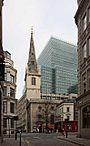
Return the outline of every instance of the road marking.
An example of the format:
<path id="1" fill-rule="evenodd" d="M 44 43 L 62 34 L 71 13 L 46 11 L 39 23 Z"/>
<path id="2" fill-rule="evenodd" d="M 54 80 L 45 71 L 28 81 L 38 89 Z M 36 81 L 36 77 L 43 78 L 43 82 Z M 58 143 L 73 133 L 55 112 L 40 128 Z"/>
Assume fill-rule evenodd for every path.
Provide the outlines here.
<path id="1" fill-rule="evenodd" d="M 40 139 L 40 137 L 32 137 L 35 139 Z"/>
<path id="2" fill-rule="evenodd" d="M 25 143 L 29 145 L 30 143 L 31 145 L 31 141 L 29 140 L 25 140 Z"/>

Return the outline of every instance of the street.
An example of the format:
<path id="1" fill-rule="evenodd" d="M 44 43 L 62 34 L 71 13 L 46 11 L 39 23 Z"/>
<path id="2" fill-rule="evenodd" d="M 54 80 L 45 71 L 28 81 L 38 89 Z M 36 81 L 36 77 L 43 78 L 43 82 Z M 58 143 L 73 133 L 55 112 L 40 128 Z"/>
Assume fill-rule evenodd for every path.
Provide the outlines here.
<path id="1" fill-rule="evenodd" d="M 42 134 L 38 133 L 31 133 L 26 135 L 24 134 L 23 133 L 22 137 L 27 145 L 30 146 L 76 146 L 78 145 L 62 140 L 57 138 L 60 134 L 61 133 L 55 134 L 46 134 L 40 133 Z"/>
<path id="2" fill-rule="evenodd" d="M 61 133 L 53 133 L 49 134 L 41 133 L 22 133 L 21 136 L 21 141 L 20 138 L 20 133 L 18 133 L 17 138 L 18 139 L 15 139 L 15 135 L 12 135 L 10 138 L 6 136 L 3 137 L 3 143 L 0 142 L 0 146 L 8 146 L 6 145 L 11 146 L 90 146 L 90 140 L 88 139 L 81 138 L 77 138 L 75 133 L 70 133 L 68 134 L 68 138 L 64 137 Z"/>

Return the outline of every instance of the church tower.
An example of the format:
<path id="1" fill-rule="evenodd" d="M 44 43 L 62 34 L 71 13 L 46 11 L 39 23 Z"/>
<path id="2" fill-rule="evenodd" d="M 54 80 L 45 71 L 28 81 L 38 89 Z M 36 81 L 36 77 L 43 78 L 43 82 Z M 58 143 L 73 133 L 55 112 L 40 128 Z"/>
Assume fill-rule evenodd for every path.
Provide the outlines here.
<path id="1" fill-rule="evenodd" d="M 37 63 L 36 60 L 35 49 L 33 35 L 33 29 L 31 29 L 31 35 L 30 44 L 29 55 L 28 60 L 27 67 L 25 75 L 25 83 L 26 95 L 26 99 L 30 100 L 31 99 L 36 99 L 40 98 L 40 83 L 41 75 L 38 69 Z"/>

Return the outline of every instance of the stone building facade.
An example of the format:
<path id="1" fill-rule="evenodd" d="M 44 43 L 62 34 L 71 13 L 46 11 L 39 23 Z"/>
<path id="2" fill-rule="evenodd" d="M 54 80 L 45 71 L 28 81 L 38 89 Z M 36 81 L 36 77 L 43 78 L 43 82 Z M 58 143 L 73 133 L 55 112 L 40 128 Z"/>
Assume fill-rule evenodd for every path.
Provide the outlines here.
<path id="1" fill-rule="evenodd" d="M 62 131 L 63 128 L 65 131 L 67 130 L 71 132 L 71 131 L 73 132 L 77 132 L 78 128 L 77 123 L 78 119 L 77 118 L 77 111 L 75 103 L 77 96 L 77 94 L 72 94 L 74 95 L 70 95 L 67 97 L 69 98 L 64 100 L 56 107 L 55 112 L 55 121 L 54 119 L 55 125 L 55 129 L 59 130 L 57 131 Z"/>
<path id="2" fill-rule="evenodd" d="M 15 115 L 16 117 L 16 109 L 17 99 L 15 98 L 16 90 L 16 83 L 17 75 L 17 71 L 14 67 L 14 63 L 12 59 L 11 60 L 11 55 L 8 51 L 4 51 L 5 61 L 5 72 L 4 77 L 5 75 L 5 81 L 3 83 L 3 90 L 2 94 L 3 100 L 3 133 L 5 134 L 9 134 L 9 136 L 15 132 L 16 126 Z"/>
<path id="3" fill-rule="evenodd" d="M 75 20 L 78 30 L 78 63 L 78 93 L 79 97 L 77 98 L 78 114 L 78 124 L 79 136 L 84 137 L 90 138 L 90 0 L 78 0 L 78 7 L 77 11 L 75 15 Z"/>
<path id="4" fill-rule="evenodd" d="M 34 132 L 35 129 L 37 131 L 41 126 L 41 131 L 39 132 L 46 132 L 46 130 L 51 129 L 54 131 L 54 115 L 56 107 L 60 102 L 61 101 L 54 100 L 50 101 L 52 100 L 47 100 L 39 99 L 37 100 L 31 99 L 31 101 L 27 103 L 27 123 L 28 131 L 26 132 Z M 31 116 L 32 114 L 32 118 Z"/>
<path id="5" fill-rule="evenodd" d="M 3 0 L 0 0 L 0 136 L 2 141 L 3 139 L 3 117 L 2 104 L 2 85 L 3 87 L 2 83 L 4 76 L 4 72 L 3 74 L 4 69 L 3 65 L 4 59 L 4 53 L 2 43 L 2 12 Z M 2 72 L 2 68 L 3 66 L 3 70 Z"/>

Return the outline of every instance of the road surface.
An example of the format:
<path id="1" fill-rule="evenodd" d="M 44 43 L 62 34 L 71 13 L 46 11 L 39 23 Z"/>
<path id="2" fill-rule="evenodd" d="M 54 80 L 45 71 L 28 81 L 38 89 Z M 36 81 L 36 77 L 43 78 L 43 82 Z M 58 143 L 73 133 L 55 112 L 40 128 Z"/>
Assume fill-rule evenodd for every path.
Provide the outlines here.
<path id="1" fill-rule="evenodd" d="M 51 134 L 37 133 L 31 133 L 29 134 L 23 134 L 22 137 L 24 140 L 26 144 L 26 145 L 31 146 L 78 146 L 78 145 L 65 141 L 58 138 L 57 137 L 59 136 L 59 132 L 58 134 Z"/>

